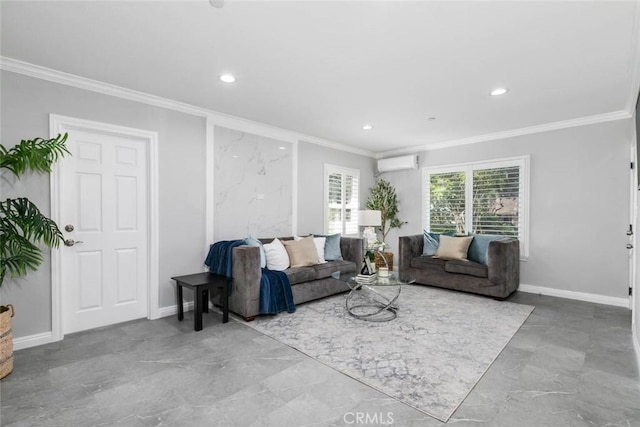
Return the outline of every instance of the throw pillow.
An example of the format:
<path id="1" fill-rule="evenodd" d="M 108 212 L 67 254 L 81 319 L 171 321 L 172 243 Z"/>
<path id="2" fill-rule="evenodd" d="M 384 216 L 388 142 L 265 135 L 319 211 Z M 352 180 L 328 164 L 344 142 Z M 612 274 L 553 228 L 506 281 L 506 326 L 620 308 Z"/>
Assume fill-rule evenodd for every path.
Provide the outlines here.
<path id="1" fill-rule="evenodd" d="M 455 232 L 448 232 L 440 233 L 428 232 L 425 230 L 423 230 L 424 241 L 423 250 L 423 255 L 434 256 L 438 248 L 439 243 L 439 239 L 441 235 L 450 236 L 456 236 Z"/>
<path id="2" fill-rule="evenodd" d="M 338 233 L 330 236 L 326 236 L 326 239 L 324 251 L 324 256 L 325 260 L 330 261 L 337 260 L 341 260 L 343 259 L 340 246 L 341 235 Z"/>
<path id="3" fill-rule="evenodd" d="M 318 254 L 312 237 L 310 236 L 300 240 L 284 241 L 282 242 L 287 252 L 290 261 L 290 265 L 292 268 L 309 266 L 318 264 Z"/>
<path id="4" fill-rule="evenodd" d="M 434 258 L 439 258 L 449 260 L 460 260 L 467 261 L 467 252 L 473 238 L 473 236 L 463 237 L 452 237 L 444 235 L 440 235 L 439 240 L 439 245 Z"/>
<path id="5" fill-rule="evenodd" d="M 473 234 L 474 238 L 469 247 L 468 254 L 468 258 L 470 261 L 477 262 L 482 264 L 487 265 L 488 259 L 487 253 L 489 244 L 492 241 L 501 239 L 506 237 L 505 236 L 484 234 Z"/>
<path id="6" fill-rule="evenodd" d="M 248 236 L 244 241 L 245 245 L 251 246 L 255 246 L 260 248 L 260 264 L 261 268 L 265 268 L 267 263 L 266 262 L 266 257 L 265 250 L 263 246 L 263 243 L 251 236 Z"/>
<path id="7" fill-rule="evenodd" d="M 326 241 L 326 237 L 315 237 L 313 238 L 314 242 L 315 247 L 316 245 L 316 249 L 318 256 L 318 263 L 320 264 L 328 262 L 325 260 L 324 253 Z"/>
<path id="8" fill-rule="evenodd" d="M 266 265 L 269 270 L 276 270 L 281 271 L 286 270 L 289 266 L 289 258 L 286 250 L 284 246 L 281 241 L 276 237 L 271 243 L 263 245 L 265 250 L 266 260 Z"/>
<path id="9" fill-rule="evenodd" d="M 425 230 L 423 233 L 424 236 L 423 255 L 431 256 L 435 255 L 438 248 L 439 240 L 439 233 L 430 233 Z"/>

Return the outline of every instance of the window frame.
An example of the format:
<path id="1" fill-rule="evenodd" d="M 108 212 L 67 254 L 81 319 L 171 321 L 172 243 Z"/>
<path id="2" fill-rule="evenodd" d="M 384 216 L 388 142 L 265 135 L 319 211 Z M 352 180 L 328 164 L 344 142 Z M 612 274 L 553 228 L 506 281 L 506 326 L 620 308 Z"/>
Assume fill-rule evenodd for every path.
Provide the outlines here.
<path id="1" fill-rule="evenodd" d="M 434 174 L 457 172 L 465 172 L 465 215 L 466 219 L 465 224 L 466 231 L 470 232 L 473 225 L 473 203 L 468 203 L 469 200 L 473 200 L 473 171 L 477 170 L 519 166 L 520 170 L 520 205 L 519 218 L 521 226 L 519 230 L 520 250 L 520 260 L 527 260 L 529 256 L 529 207 L 530 155 L 482 161 L 470 162 L 422 168 L 422 214 L 423 230 L 430 231 L 430 216 L 429 212 L 430 198 L 430 176 Z"/>
<path id="2" fill-rule="evenodd" d="M 338 173 L 345 175 L 350 175 L 357 179 L 357 190 L 355 193 L 358 198 L 355 209 L 352 213 L 355 217 L 356 229 L 356 233 L 346 234 L 345 209 L 345 205 L 343 205 L 342 226 L 340 234 L 346 237 L 357 237 L 359 234 L 359 228 L 358 215 L 360 199 L 360 188 L 361 182 L 359 169 L 350 168 L 331 164 L 324 164 L 324 179 L 323 184 L 324 188 L 323 209 L 323 234 L 329 234 L 329 192 L 330 188 L 329 183 L 329 175 Z"/>

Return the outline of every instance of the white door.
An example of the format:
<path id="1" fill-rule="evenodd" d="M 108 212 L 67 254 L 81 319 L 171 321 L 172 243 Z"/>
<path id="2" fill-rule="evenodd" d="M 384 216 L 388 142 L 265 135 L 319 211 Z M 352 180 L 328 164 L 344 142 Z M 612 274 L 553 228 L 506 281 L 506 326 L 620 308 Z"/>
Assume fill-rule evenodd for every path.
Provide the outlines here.
<path id="1" fill-rule="evenodd" d="M 148 226 L 147 222 L 148 196 L 147 170 L 148 166 L 147 145 L 138 138 L 112 135 L 82 130 L 69 130 L 68 146 L 71 155 L 61 161 L 59 171 L 59 224 L 66 240 L 60 251 L 60 283 L 62 292 L 62 327 L 65 334 L 140 318 L 147 316 L 148 268 Z"/>

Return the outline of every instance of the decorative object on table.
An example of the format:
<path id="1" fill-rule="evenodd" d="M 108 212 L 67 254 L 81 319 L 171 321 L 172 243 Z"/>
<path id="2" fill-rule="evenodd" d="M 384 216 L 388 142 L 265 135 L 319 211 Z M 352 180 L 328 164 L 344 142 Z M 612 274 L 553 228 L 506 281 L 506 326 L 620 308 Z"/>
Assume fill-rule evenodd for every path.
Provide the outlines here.
<path id="1" fill-rule="evenodd" d="M 392 184 L 384 179 L 379 179 L 374 187 L 370 189 L 371 193 L 366 204 L 366 209 L 377 210 L 381 211 L 381 222 L 380 227 L 382 245 L 386 244 L 385 240 L 390 230 L 394 228 L 399 228 L 408 222 L 397 219 L 398 209 L 398 201 L 396 191 Z M 376 265 L 379 266 L 387 265 L 391 271 L 393 268 L 393 253 L 381 251 L 380 255 L 376 255 Z M 382 258 L 384 256 L 386 263 Z"/>
<path id="2" fill-rule="evenodd" d="M 378 270 L 378 276 L 381 278 L 385 278 L 389 277 L 389 271 L 388 267 L 380 267 Z"/>
<path id="3" fill-rule="evenodd" d="M 358 221 L 359 225 L 365 227 L 363 231 L 363 236 L 367 248 L 372 248 L 377 240 L 377 235 L 374 227 L 378 227 L 382 225 L 381 211 L 377 210 L 362 210 L 358 212 Z"/>
<path id="4" fill-rule="evenodd" d="M 530 314 L 534 307 L 508 302 L 502 302 L 469 294 L 416 285 L 403 285 L 397 318 L 391 322 L 363 322 L 349 315 L 345 309 L 344 295 L 333 296 L 300 306 L 295 314 L 263 317 L 245 325 L 298 350 L 322 363 L 433 417 L 446 422 L 470 392 Z"/>
<path id="5" fill-rule="evenodd" d="M 376 272 L 376 267 L 374 263 L 373 262 L 373 257 L 371 257 L 371 251 L 368 250 L 365 254 L 364 257 L 361 270 L 360 271 L 361 275 L 374 275 Z"/>
<path id="6" fill-rule="evenodd" d="M 7 273 L 13 278 L 25 276 L 29 270 L 35 271 L 43 261 L 43 251 L 39 244 L 55 249 L 64 238 L 56 223 L 41 213 L 35 204 L 25 197 L 20 198 L 8 198 L 0 202 L 0 286 L 2 286 Z M 27 172 L 50 173 L 52 164 L 68 153 L 65 143 L 68 136 L 66 133 L 51 139 L 36 138 L 32 140 L 24 140 L 8 150 L 0 143 L 0 169 L 9 171 L 18 179 Z M 0 379 L 6 376 L 13 371 L 13 347 L 11 327 L 11 318 L 14 314 L 13 305 L 0 306 Z"/>

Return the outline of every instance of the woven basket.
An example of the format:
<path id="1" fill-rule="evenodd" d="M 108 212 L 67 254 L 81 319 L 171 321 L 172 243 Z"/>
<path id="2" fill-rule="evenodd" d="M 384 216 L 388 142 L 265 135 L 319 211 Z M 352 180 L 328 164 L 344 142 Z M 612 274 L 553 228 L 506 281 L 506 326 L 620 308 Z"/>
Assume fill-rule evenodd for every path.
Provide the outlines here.
<path id="1" fill-rule="evenodd" d="M 0 306 L 0 379 L 4 378 L 12 372 L 13 368 L 13 337 L 11 325 L 11 319 L 14 314 L 14 309 L 12 305 L 5 306 Z"/>
<path id="2" fill-rule="evenodd" d="M 389 252 L 375 252 L 374 255 L 374 260 L 376 267 L 377 268 L 384 267 L 388 266 L 389 271 L 393 271 L 393 253 Z M 385 265 L 385 260 L 382 258 L 383 254 L 387 262 Z"/>

